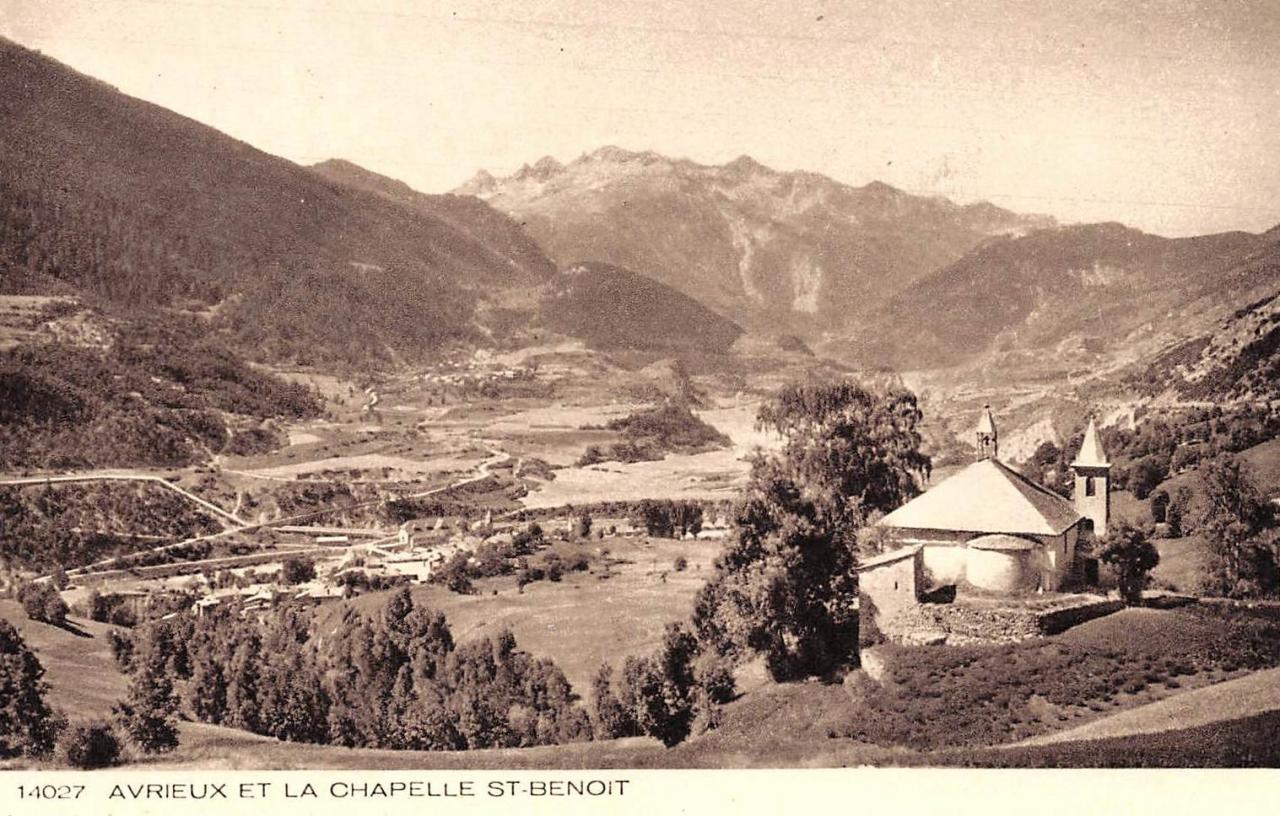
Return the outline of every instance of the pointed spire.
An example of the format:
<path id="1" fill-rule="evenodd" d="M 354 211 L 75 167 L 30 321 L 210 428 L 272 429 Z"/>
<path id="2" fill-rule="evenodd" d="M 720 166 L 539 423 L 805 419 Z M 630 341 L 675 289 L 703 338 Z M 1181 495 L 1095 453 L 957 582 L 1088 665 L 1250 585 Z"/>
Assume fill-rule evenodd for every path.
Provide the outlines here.
<path id="1" fill-rule="evenodd" d="M 976 429 L 977 434 L 995 434 L 995 422 L 989 404 L 985 404 Z"/>
<path id="2" fill-rule="evenodd" d="M 998 459 L 998 436 L 993 415 L 989 405 L 984 405 L 983 412 L 980 416 L 978 424 L 975 430 L 976 436 L 976 445 L 979 460 L 986 459 Z"/>
<path id="3" fill-rule="evenodd" d="M 1081 446 L 1072 466 L 1099 467 L 1110 467 L 1110 463 L 1107 459 L 1094 419 L 1090 418 Z"/>

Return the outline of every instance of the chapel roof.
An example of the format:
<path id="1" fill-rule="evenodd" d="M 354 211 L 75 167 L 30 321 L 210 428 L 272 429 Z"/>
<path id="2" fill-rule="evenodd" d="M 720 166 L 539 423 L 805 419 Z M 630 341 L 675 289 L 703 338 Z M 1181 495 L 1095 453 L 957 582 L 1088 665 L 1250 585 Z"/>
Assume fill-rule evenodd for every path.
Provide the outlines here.
<path id="1" fill-rule="evenodd" d="M 981 550 L 1002 552 L 1017 551 L 1028 551 L 1033 549 L 1037 546 L 1028 539 L 1001 533 L 983 535 L 968 542 L 967 547 Z"/>
<path id="2" fill-rule="evenodd" d="M 879 525 L 896 528 L 1033 535 L 1058 535 L 1079 522 L 1082 517 L 1068 500 L 1026 478 L 996 459 L 984 459 L 971 464 L 881 519 Z"/>

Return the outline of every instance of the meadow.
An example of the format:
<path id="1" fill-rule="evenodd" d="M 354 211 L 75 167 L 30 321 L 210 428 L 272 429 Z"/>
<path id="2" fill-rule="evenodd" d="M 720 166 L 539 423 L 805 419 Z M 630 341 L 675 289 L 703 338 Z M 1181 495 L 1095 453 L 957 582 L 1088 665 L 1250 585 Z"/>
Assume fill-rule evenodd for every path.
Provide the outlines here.
<path id="1" fill-rule="evenodd" d="M 628 537 L 609 537 L 558 546 L 566 552 L 581 548 L 592 555 L 593 565 L 590 572 L 566 572 L 561 582 L 540 581 L 518 588 L 514 576 L 476 580 L 476 595 L 460 595 L 436 584 L 413 587 L 413 599 L 445 614 L 458 641 L 490 636 L 509 628 L 522 649 L 534 655 L 553 658 L 580 697 L 588 697 L 592 676 L 606 659 L 618 667 L 627 655 L 645 655 L 658 648 L 666 623 L 688 620 L 695 593 L 710 575 L 712 562 L 720 549 L 719 542 Z M 350 602 L 357 609 L 373 609 L 385 600 L 387 592 L 366 594 Z M 678 572 L 673 565 L 677 557 L 688 559 L 687 569 Z M 341 613 L 337 605 L 325 609 L 322 614 L 335 617 Z M 607 572 L 600 564 L 607 561 Z"/>

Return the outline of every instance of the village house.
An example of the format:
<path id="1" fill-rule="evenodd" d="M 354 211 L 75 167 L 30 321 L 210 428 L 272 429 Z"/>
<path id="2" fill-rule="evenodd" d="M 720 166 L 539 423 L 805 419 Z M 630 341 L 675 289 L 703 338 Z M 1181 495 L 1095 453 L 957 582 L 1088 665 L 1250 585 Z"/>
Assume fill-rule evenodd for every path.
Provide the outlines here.
<path id="1" fill-rule="evenodd" d="M 1108 463 L 1094 421 L 1090 421 L 1072 468 L 1076 473 L 1074 499 L 1067 499 L 1019 474 L 998 458 L 998 431 L 989 407 L 985 407 L 975 432 L 979 459 L 881 519 L 878 523 L 900 547 L 864 562 L 859 569 L 860 595 L 882 612 L 918 603 L 927 595 L 945 589 L 1015 596 L 1026 593 L 1062 591 L 1082 578 L 1082 562 L 1076 555 L 1082 541 L 1107 532 L 1110 511 Z"/>
<path id="2" fill-rule="evenodd" d="M 397 542 L 399 546 L 410 547 L 417 546 L 432 538 L 439 537 L 444 525 L 444 520 L 441 516 L 433 519 L 416 519 L 405 522 L 400 526 L 397 536 Z"/>

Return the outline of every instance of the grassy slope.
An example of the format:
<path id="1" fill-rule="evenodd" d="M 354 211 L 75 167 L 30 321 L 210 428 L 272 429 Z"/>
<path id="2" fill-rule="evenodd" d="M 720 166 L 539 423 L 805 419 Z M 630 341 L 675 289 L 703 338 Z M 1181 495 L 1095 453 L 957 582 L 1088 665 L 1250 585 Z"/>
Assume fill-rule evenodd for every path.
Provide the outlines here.
<path id="1" fill-rule="evenodd" d="M 612 577 L 602 581 L 597 573 L 568 573 L 560 584 L 544 581 L 525 586 L 523 594 L 517 591 L 513 577 L 476 581 L 478 595 L 462 596 L 438 586 L 421 586 L 414 590 L 415 601 L 444 612 L 458 641 L 492 635 L 505 627 L 513 632 L 521 648 L 536 656 L 553 658 L 578 694 L 588 697 L 591 679 L 603 661 L 609 660 L 617 667 L 627 655 L 648 653 L 659 645 L 666 623 L 688 619 L 694 594 L 710 574 L 710 564 L 720 549 L 717 543 L 637 538 L 613 538 L 603 541 L 593 540 L 585 546 L 594 551 L 604 546 L 612 552 Z M 360 608 L 370 609 L 385 600 L 385 593 L 373 593 L 353 601 Z M 679 554 L 690 560 L 686 572 L 674 572 L 671 564 Z M 341 613 L 336 604 L 327 610 L 335 621 Z"/>
<path id="2" fill-rule="evenodd" d="M 50 685 L 49 702 L 73 719 L 108 716 L 113 704 L 124 695 L 127 683 L 113 661 L 106 635 L 111 626 L 75 618 L 69 619 L 77 632 L 29 620 L 19 604 L 10 600 L 0 600 L 0 616 L 15 626 L 28 645 L 33 648 L 46 671 L 45 681 Z"/>
<path id="3" fill-rule="evenodd" d="M 1152 572 L 1152 577 L 1161 585 L 1185 592 L 1196 591 L 1207 563 L 1208 551 L 1204 539 L 1196 535 L 1173 539 L 1160 539 L 1156 543 L 1161 555 L 1161 562 Z M 1253 478 L 1264 496 L 1275 497 L 1280 494 L 1280 438 L 1243 450 L 1238 457 L 1245 462 Z M 1137 524 L 1145 524 L 1151 521 L 1150 499 L 1138 500 L 1129 491 L 1118 491 L 1112 494 L 1112 514 L 1118 519 L 1125 519 Z M 1171 477 L 1158 487 L 1173 496 L 1178 487 L 1185 485 L 1194 490 L 1199 490 L 1200 480 L 1198 468 Z"/>

